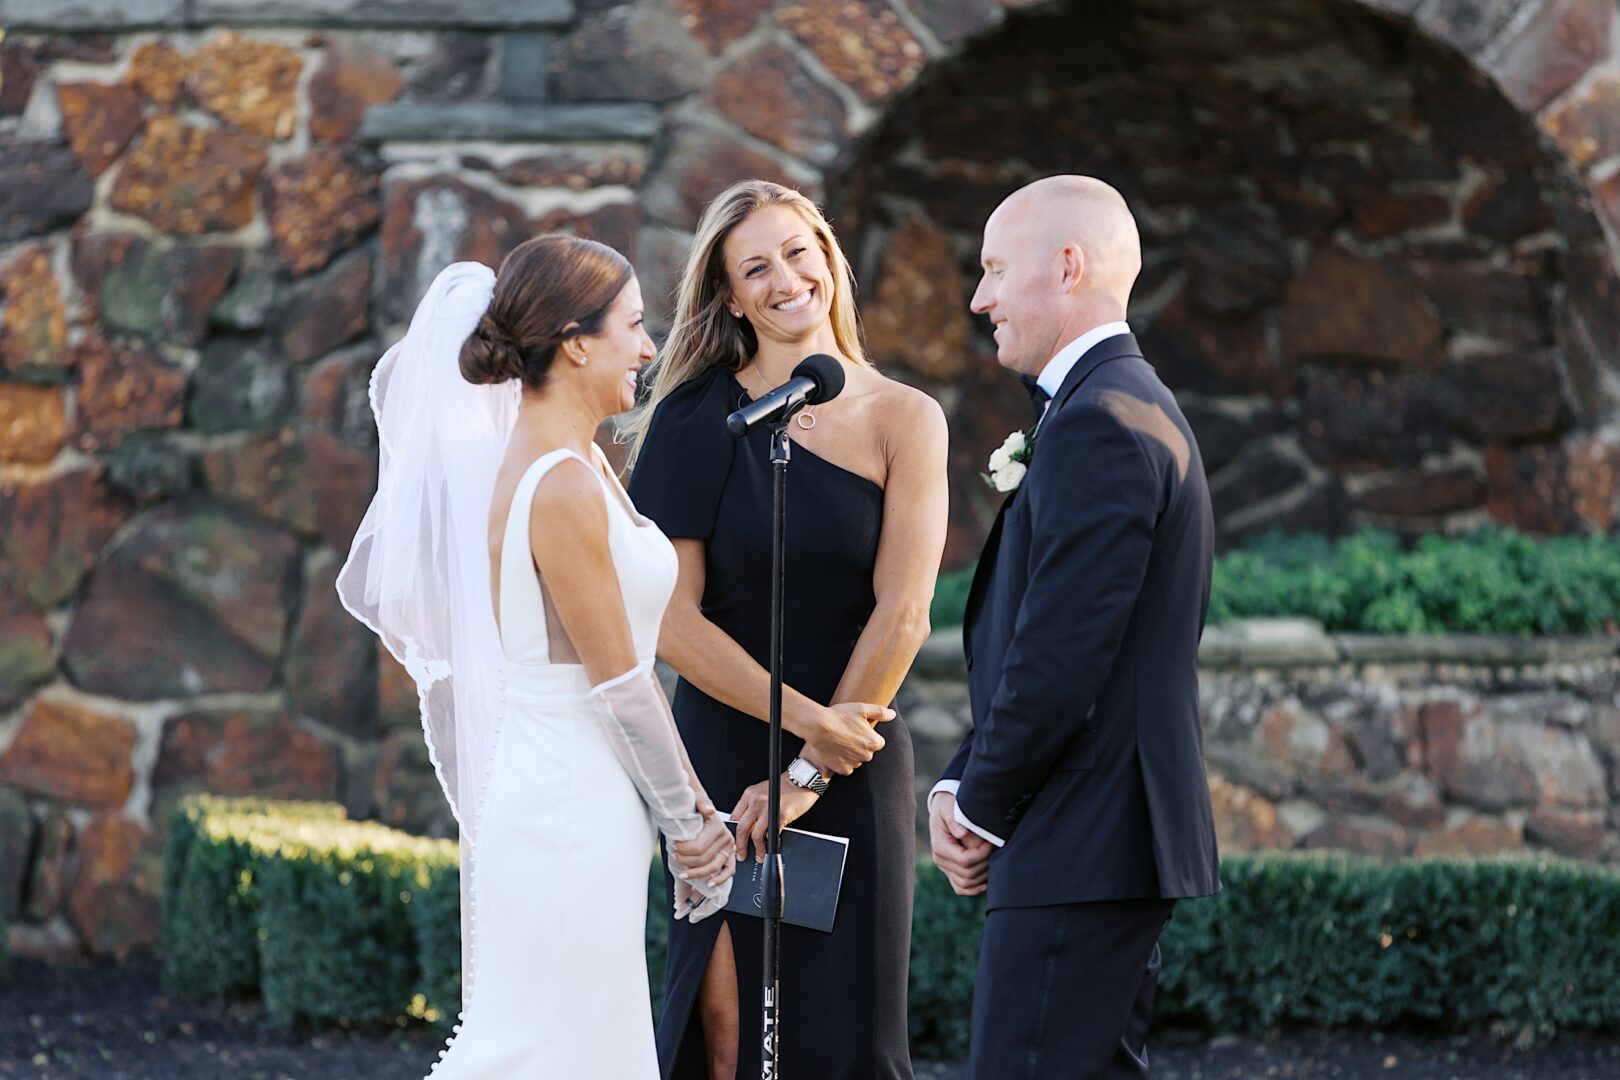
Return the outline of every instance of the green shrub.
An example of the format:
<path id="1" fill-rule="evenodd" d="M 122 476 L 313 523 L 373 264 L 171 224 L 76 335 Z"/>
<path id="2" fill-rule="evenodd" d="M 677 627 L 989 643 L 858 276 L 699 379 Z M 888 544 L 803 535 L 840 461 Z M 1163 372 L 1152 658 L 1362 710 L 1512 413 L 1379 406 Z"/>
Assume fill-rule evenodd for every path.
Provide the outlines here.
<path id="1" fill-rule="evenodd" d="M 1226 1032 L 1295 1024 L 1323 1026 L 1414 1024 L 1440 1029 L 1493 1029 L 1511 1032 L 1620 1031 L 1620 869 L 1550 858 L 1376 860 L 1340 854 L 1279 852 L 1229 855 L 1222 864 L 1225 889 L 1218 897 L 1180 903 L 1161 943 L 1165 958 L 1156 1010 L 1161 1022 Z M 455 843 L 417 839 L 370 824 L 264 814 L 206 814 L 188 819 L 195 839 L 183 856 L 191 882 L 211 880 L 189 864 L 210 851 L 248 860 L 249 874 L 227 881 L 236 906 L 213 904 L 189 892 L 165 918 L 169 933 L 187 934 L 188 904 L 201 900 L 203 912 L 251 910 L 261 992 L 274 1019 L 393 1020 L 406 1015 L 447 1024 L 460 1008 L 458 888 Z M 936 868 L 919 864 L 911 953 L 910 1028 L 913 1051 L 920 1059 L 955 1059 L 965 1054 L 984 902 L 956 897 Z M 667 903 L 660 868 L 650 867 L 647 949 L 655 1012 L 661 995 Z M 240 959 L 241 927 L 209 937 Z"/>
<path id="2" fill-rule="evenodd" d="M 1551 859 L 1515 858 L 1380 861 L 1343 855 L 1274 853 L 1228 857 L 1221 869 L 1226 888 L 1216 900 L 1181 904 L 1163 942 L 1166 975 L 1160 994 L 1160 1017 L 1224 1031 L 1292 1023 L 1319 1025 L 1414 1023 L 1456 1029 L 1486 1025 L 1544 1033 L 1559 1029 L 1612 1030 L 1620 1026 L 1620 960 L 1611 944 L 1620 932 L 1620 875 L 1610 868 Z"/>
<path id="3" fill-rule="evenodd" d="M 930 621 L 936 627 L 961 625 L 976 566 L 971 565 L 944 572 L 938 576 L 930 612 Z"/>
<path id="4" fill-rule="evenodd" d="M 410 1015 L 447 1028 L 458 1022 L 462 1000 L 460 932 L 460 872 L 452 851 L 450 865 L 436 859 L 432 867 L 419 867 L 407 908 L 415 943 L 418 972 L 418 984 L 408 1011 Z"/>
<path id="5" fill-rule="evenodd" d="M 258 858 L 252 847 L 231 830 L 206 830 L 205 822 L 219 820 L 258 822 L 264 828 L 301 820 L 343 820 L 343 807 L 330 803 L 303 803 L 223 798 L 205 795 L 185 798 L 176 806 L 165 838 L 164 873 L 161 913 L 165 982 L 172 991 L 195 999 L 216 1000 L 253 993 L 259 985 L 256 875 Z"/>
<path id="6" fill-rule="evenodd" d="M 1620 950 L 1620 872 L 1594 864 L 1524 857 L 1380 861 L 1337 853 L 1277 853 L 1229 855 L 1222 863 L 1223 891 L 1218 897 L 1179 903 L 1161 942 L 1164 959 L 1156 1010 L 1159 1022 L 1229 1032 L 1284 1025 L 1337 1026 L 1409 1024 L 1452 1030 L 1487 1028 L 1544 1035 L 1557 1030 L 1613 1031 L 1620 1028 Z M 983 913 L 982 900 L 956 897 L 940 873 L 925 862 L 919 866 L 912 948 L 910 1015 L 913 1052 L 921 1059 L 955 1059 L 964 1056 Z"/>
<path id="7" fill-rule="evenodd" d="M 9 950 L 8 933 L 6 920 L 5 903 L 0 900 L 0 985 L 4 985 L 11 973 L 11 962 Z M 5 880 L 4 866 L 0 864 L 0 881 Z"/>
<path id="8" fill-rule="evenodd" d="M 1620 609 L 1620 537 L 1562 537 L 1537 540 L 1509 529 L 1491 529 L 1460 537 L 1425 536 L 1407 551 L 1390 535 L 1369 530 L 1330 544 L 1317 537 L 1271 537 L 1247 550 L 1228 553 L 1216 560 L 1209 619 L 1213 625 L 1231 618 L 1300 615 L 1318 619 L 1328 630 L 1397 634 L 1460 632 L 1515 635 L 1615 633 Z"/>
<path id="9" fill-rule="evenodd" d="M 651 863 L 648 882 L 648 900 L 646 918 L 646 950 L 648 965 L 649 984 L 654 1024 L 658 1023 L 662 1014 L 664 981 L 666 970 L 668 915 L 672 905 L 672 894 L 666 891 L 663 861 L 661 852 Z"/>
<path id="10" fill-rule="evenodd" d="M 257 876 L 260 988 L 270 1018 L 285 1025 L 302 1020 L 391 1021 L 407 1015 L 417 998 L 428 998 L 421 981 L 422 964 L 408 909 L 414 898 L 456 865 L 456 845 L 452 841 L 417 838 L 374 824 L 306 821 L 276 829 L 248 830 L 245 838 L 260 858 Z M 442 963 L 459 968 L 459 945 L 446 949 L 442 943 L 436 951 L 456 958 Z M 443 994 L 442 965 L 433 969 L 442 983 L 433 994 Z"/>
<path id="11" fill-rule="evenodd" d="M 1468 633 L 1513 635 L 1612 634 L 1620 629 L 1620 537 L 1567 537 L 1535 539 L 1509 529 L 1494 528 L 1459 537 L 1425 536 L 1407 551 L 1391 534 L 1368 530 L 1335 542 L 1319 536 L 1271 534 L 1215 560 L 1208 622 L 1213 626 L 1234 618 L 1298 616 L 1319 620 L 1329 631 L 1391 634 Z M 971 567 L 940 576 L 932 615 L 936 626 L 961 624 Z"/>
<path id="12" fill-rule="evenodd" d="M 909 1028 L 912 1047 L 920 1056 L 941 1060 L 955 1060 L 967 1057 L 968 1021 L 984 923 L 984 899 L 957 897 L 943 874 L 927 860 L 920 862 L 914 898 L 913 926 L 910 957 Z"/>

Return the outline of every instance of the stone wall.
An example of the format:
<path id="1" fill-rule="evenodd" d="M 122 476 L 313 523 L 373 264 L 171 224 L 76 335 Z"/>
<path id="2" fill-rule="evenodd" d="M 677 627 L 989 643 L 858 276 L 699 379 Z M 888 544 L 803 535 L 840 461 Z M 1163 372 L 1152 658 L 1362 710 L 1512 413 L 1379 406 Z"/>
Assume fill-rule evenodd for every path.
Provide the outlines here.
<path id="1" fill-rule="evenodd" d="M 863 311 L 875 355 L 902 365 L 951 408 L 957 455 L 952 561 L 996 505 L 970 466 L 1027 416 L 1027 405 L 990 362 L 992 346 L 968 314 L 982 222 L 1009 189 L 1050 172 L 1081 171 L 1109 179 L 1136 208 L 1148 256 L 1130 311 L 1147 355 L 1179 398 L 1200 441 L 1223 543 L 1277 527 L 1336 533 L 1369 523 L 1408 534 L 1467 529 L 1488 518 L 1536 531 L 1609 530 L 1616 523 L 1616 362 L 1620 357 L 1620 302 L 1608 240 L 1577 167 L 1620 152 L 1620 82 L 1611 74 L 1571 83 L 1575 67 L 1527 71 L 1525 38 L 1554 32 L 1552 23 L 1514 23 L 1491 47 L 1497 80 L 1480 77 L 1471 52 L 1525 5 L 1493 5 L 1487 19 L 1420 4 L 1415 26 L 1355 6 L 1277 1 L 1236 4 L 1157 0 L 1149 3 L 1061 7 L 1008 25 L 938 71 L 887 115 L 834 197 L 862 279 L 876 283 Z M 1615 31 L 1609 2 L 1558 8 L 1571 44 L 1598 54 Z M 1620 208 L 1620 179 L 1603 184 L 1611 220 Z M 1544 108 L 1537 123 L 1516 94 Z"/>
<path id="2" fill-rule="evenodd" d="M 0 892 L 20 948 L 118 953 L 153 941 L 161 823 L 177 795 L 195 789 L 341 799 L 352 812 L 431 832 L 451 827 L 424 758 L 410 684 L 336 604 L 331 581 L 375 483 L 376 447 L 364 392 L 370 369 L 438 268 L 458 257 L 494 263 L 523 237 L 551 228 L 595 236 L 632 253 L 654 302 L 667 295 L 703 202 L 739 175 L 781 178 L 828 202 L 860 265 L 870 340 L 881 363 L 941 395 L 952 414 L 956 494 L 949 562 L 970 558 L 992 506 L 976 476 L 983 458 L 1027 408 L 986 357 L 983 330 L 964 318 L 977 221 L 999 195 L 1042 168 L 1085 168 L 1117 179 L 1142 209 L 1151 262 L 1139 319 L 1170 382 L 1186 396 L 1217 477 L 1227 534 L 1275 522 L 1335 526 L 1368 516 L 1444 528 L 1488 515 L 1547 530 L 1608 527 L 1614 516 L 1615 223 L 1620 219 L 1620 52 L 1614 0 L 1289 0 L 1083 4 L 1075 0 L 850 0 L 837 6 L 781 0 L 0 0 L 0 707 Z"/>
<path id="3" fill-rule="evenodd" d="M 1201 652 L 1201 703 L 1217 830 L 1222 850 L 1333 848 L 1383 856 L 1493 853 L 1533 849 L 1582 858 L 1620 860 L 1620 646 L 1612 639 L 1397 638 L 1323 634 L 1310 623 L 1256 622 L 1209 630 Z M 958 633 L 941 633 L 930 643 L 901 700 L 917 749 L 919 795 L 928 790 L 957 746 L 969 720 Z"/>

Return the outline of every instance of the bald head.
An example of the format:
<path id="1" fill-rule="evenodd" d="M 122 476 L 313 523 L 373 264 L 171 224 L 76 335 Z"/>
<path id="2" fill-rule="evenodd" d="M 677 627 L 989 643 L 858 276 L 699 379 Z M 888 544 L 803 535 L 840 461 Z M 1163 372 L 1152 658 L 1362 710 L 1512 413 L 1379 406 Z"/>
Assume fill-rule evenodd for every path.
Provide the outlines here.
<path id="1" fill-rule="evenodd" d="M 1132 289 L 1141 268 L 1140 240 L 1136 224 L 1122 196 L 1110 185 L 1091 177 L 1063 175 L 1045 178 L 1023 187 L 1004 200 L 986 223 L 981 258 L 985 273 L 973 299 L 973 311 L 989 316 L 995 328 L 1000 363 L 1024 374 L 1035 375 L 1059 348 L 1091 328 L 1125 318 Z"/>
<path id="2" fill-rule="evenodd" d="M 1084 255 L 1086 286 L 1108 294 L 1123 309 L 1128 306 L 1130 292 L 1141 269 L 1141 245 L 1136 223 L 1122 195 L 1109 184 L 1089 176 L 1061 175 L 1040 179 L 1014 192 L 993 212 L 985 231 L 999 224 L 1022 234 L 1051 253 L 1071 244 Z"/>

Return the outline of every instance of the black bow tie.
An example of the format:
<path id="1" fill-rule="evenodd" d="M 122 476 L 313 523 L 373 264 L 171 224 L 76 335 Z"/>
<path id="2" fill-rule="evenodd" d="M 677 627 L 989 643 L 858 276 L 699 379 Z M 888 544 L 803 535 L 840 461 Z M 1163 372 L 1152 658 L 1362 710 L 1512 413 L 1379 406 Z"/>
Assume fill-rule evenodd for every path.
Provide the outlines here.
<path id="1" fill-rule="evenodd" d="M 1044 413 L 1046 405 L 1052 397 L 1044 388 L 1040 386 L 1037 380 L 1028 376 L 1019 376 L 1029 396 L 1036 418 L 1040 419 Z"/>

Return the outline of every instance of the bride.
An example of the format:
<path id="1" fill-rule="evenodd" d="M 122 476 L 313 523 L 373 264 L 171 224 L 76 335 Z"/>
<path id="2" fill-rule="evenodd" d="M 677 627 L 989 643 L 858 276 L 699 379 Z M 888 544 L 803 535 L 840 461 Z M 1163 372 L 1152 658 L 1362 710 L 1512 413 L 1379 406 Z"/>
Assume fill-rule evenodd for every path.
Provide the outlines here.
<path id="1" fill-rule="evenodd" d="M 690 767 L 652 668 L 660 623 L 678 573 L 671 543 L 633 506 L 592 439 L 605 417 L 633 407 L 636 373 L 655 353 L 643 326 L 640 288 L 628 261 L 607 246 L 566 236 L 542 236 L 518 246 L 495 274 L 476 262 L 451 264 L 434 281 L 403 339 L 381 359 L 370 384 L 381 444 L 379 487 L 337 581 L 345 606 L 381 637 L 417 683 L 429 753 L 460 827 L 464 1006 L 457 1034 L 430 1075 L 444 1078 L 657 1077 L 643 941 L 649 859 L 659 830 L 675 877 L 674 913 L 697 921 L 725 905 L 734 866 L 730 836 Z"/>

